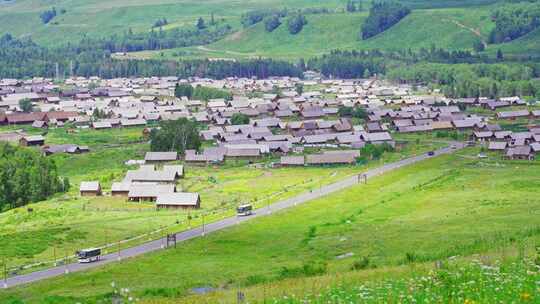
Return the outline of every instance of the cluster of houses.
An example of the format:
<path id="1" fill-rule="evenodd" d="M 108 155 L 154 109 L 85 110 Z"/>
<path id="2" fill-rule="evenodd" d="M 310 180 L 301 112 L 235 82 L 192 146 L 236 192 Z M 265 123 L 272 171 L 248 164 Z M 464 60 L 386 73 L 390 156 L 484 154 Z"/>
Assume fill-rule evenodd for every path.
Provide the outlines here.
<path id="1" fill-rule="evenodd" d="M 473 139 L 486 144 L 489 151 L 496 151 L 504 153 L 505 157 L 509 159 L 532 160 L 535 158 L 536 154 L 540 153 L 540 127 L 531 127 L 528 131 L 522 132 L 517 132 L 498 130 L 475 131 L 472 135 Z"/>
<path id="2" fill-rule="evenodd" d="M 145 164 L 140 166 L 137 170 L 129 170 L 122 181 L 113 183 L 111 187 L 110 195 L 117 197 L 125 197 L 128 201 L 135 202 L 153 202 L 158 209 L 164 208 L 171 209 L 200 208 L 201 199 L 198 193 L 190 193 L 177 191 L 177 181 L 184 176 L 184 169 L 183 165 L 167 164 L 178 159 L 177 152 L 147 152 L 145 158 Z M 100 183 L 96 181 L 90 181 L 88 182 L 82 182 L 80 186 L 80 196 L 99 196 L 103 194 Z"/>
<path id="3" fill-rule="evenodd" d="M 302 152 L 304 147 L 339 147 L 347 149 L 358 149 L 367 144 L 395 143 L 391 133 L 416 133 L 449 130 L 476 132 L 497 132 L 490 119 L 540 119 L 540 111 L 519 110 L 505 111 L 506 107 L 524 106 L 525 102 L 517 97 L 502 98 L 497 100 L 482 98 L 451 99 L 436 95 L 413 95 L 407 85 L 390 85 L 376 79 L 352 80 L 304 80 L 288 77 L 279 77 L 266 79 L 230 78 L 219 80 L 199 78 L 184 79 L 166 77 L 100 79 L 96 77 L 86 78 L 80 77 L 66 80 L 62 87 L 49 79 L 39 78 L 28 80 L 0 79 L 0 124 L 31 124 L 38 129 L 57 126 L 70 122 L 80 128 L 106 129 L 121 127 L 144 126 L 160 120 L 171 120 L 186 117 L 207 125 L 207 130 L 200 131 L 202 140 L 213 141 L 215 145 L 200 152 L 186 151 L 185 163 L 196 164 L 220 163 L 227 159 L 255 159 L 270 153 L 286 155 L 292 152 Z M 174 97 L 174 87 L 182 83 L 230 90 L 234 94 L 232 100 L 216 99 L 205 101 Z M 339 109 L 344 107 L 361 107 L 365 109 L 366 117 L 362 124 L 349 117 L 338 115 Z M 46 145 L 45 136 L 22 136 L 19 140 L 21 145 Z M 47 154 L 59 151 L 70 153 L 82 153 L 87 147 L 72 147 L 49 147 Z M 35 113 L 21 113 L 18 102 L 24 98 L 33 101 Z M 467 107 L 477 107 L 493 111 L 492 117 L 470 114 L 462 110 Z M 232 118 L 237 112 L 249 117 L 249 123 L 242 125 L 232 125 Z M 347 152 L 341 155 L 337 152 L 332 155 L 345 161 Z M 330 165 L 336 161 L 330 157 L 324 157 Z M 298 84 L 304 87 L 304 91 L 297 91 Z M 313 163 L 306 159 L 306 164 Z"/>

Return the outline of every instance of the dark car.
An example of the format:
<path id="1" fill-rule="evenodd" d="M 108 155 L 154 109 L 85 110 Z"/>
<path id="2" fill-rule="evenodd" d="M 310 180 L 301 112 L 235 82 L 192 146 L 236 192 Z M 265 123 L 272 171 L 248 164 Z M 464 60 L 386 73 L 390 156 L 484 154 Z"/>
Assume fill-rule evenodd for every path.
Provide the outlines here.
<path id="1" fill-rule="evenodd" d="M 429 156 L 434 156 L 435 154 L 435 152 L 434 151 L 430 151 L 426 154 Z"/>

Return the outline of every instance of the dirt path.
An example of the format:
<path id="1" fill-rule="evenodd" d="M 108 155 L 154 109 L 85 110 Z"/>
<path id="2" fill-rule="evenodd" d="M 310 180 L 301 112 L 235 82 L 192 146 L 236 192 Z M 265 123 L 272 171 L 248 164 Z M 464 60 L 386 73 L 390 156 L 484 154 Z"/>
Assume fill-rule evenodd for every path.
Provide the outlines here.
<path id="1" fill-rule="evenodd" d="M 238 56 L 249 57 L 257 56 L 256 55 L 255 53 L 245 53 L 232 51 L 226 50 L 219 50 L 211 49 L 205 46 L 204 46 L 200 45 L 202 46 L 197 46 L 197 50 L 198 49 L 202 51 L 213 53 L 217 53 L 222 52 L 226 54 Z"/>
<path id="2" fill-rule="evenodd" d="M 469 27 L 460 22 L 456 20 L 447 19 L 443 19 L 443 21 L 448 21 L 452 23 L 453 23 L 459 27 L 460 27 L 469 31 L 479 38 L 485 48 L 487 47 L 487 43 L 481 34 L 479 30 L 471 27 Z"/>

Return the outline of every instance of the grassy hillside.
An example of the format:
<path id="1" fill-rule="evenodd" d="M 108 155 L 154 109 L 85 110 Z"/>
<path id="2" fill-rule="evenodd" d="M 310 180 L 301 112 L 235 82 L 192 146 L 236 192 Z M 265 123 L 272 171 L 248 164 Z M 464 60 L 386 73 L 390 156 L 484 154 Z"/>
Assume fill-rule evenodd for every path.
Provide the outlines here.
<path id="1" fill-rule="evenodd" d="M 530 33 L 511 42 L 494 45 L 489 46 L 486 52 L 489 54 L 495 55 L 499 48 L 507 57 L 523 57 L 532 56 L 538 58 L 540 55 L 540 27 Z"/>
<path id="2" fill-rule="evenodd" d="M 288 8 L 325 7 L 333 10 L 342 11 L 345 6 L 346 0 L 281 0 L 277 1 L 265 0 L 238 0 L 234 1 L 216 0 L 206 0 L 202 1 L 192 0 L 154 0 L 150 1 L 134 0 L 112 0 L 108 1 L 100 0 L 58 0 L 52 1 L 30 0 L 12 0 L 8 1 L 0 1 L 0 34 L 9 32 L 19 37 L 28 36 L 43 44 L 50 45 L 80 40 L 83 35 L 96 36 L 108 36 L 112 34 L 121 34 L 130 28 L 134 31 L 148 31 L 157 19 L 166 18 L 171 24 L 166 28 L 193 26 L 200 16 L 208 18 L 212 12 L 218 18 L 225 18 L 227 22 L 238 28 L 240 15 L 248 10 L 264 8 Z M 435 1 L 427 0 L 403 0 L 403 2 L 413 8 L 430 8 L 474 6 L 494 3 L 494 0 L 439 0 Z M 64 8 L 67 13 L 58 15 L 48 24 L 42 24 L 38 14 L 54 6 L 59 11 Z M 364 8 L 368 8 L 368 1 L 363 1 Z"/>
<path id="3" fill-rule="evenodd" d="M 159 299 L 185 296 L 193 287 L 237 287 L 313 274 L 327 273 L 333 275 L 349 271 L 354 263 L 368 257 L 370 266 L 384 267 L 419 262 L 428 262 L 458 255 L 463 256 L 489 251 L 521 243 L 534 243 L 540 240 L 540 223 L 536 214 L 530 211 L 540 207 L 537 195 L 540 162 L 508 162 L 477 160 L 472 157 L 478 151 L 471 150 L 455 156 L 443 156 L 372 179 L 368 183 L 280 213 L 182 244 L 179 248 L 153 254 L 83 273 L 76 273 L 24 287 L 0 292 L 0 302 L 19 298 L 31 303 L 40 303 L 48 300 L 52 303 L 93 302 L 98 298 L 110 295 L 112 281 L 118 286 L 129 288 L 134 296 L 149 299 Z"/>
<path id="4" fill-rule="evenodd" d="M 200 57 L 221 58 L 233 58 L 266 57 L 291 59 L 321 55 L 335 49 L 384 49 L 389 50 L 429 48 L 433 45 L 448 49 L 471 49 L 474 41 L 486 38 L 493 25 L 489 19 L 489 9 L 483 8 L 461 9 L 440 9 L 416 10 L 396 25 L 383 33 L 367 40 L 359 40 L 359 34 L 363 21 L 367 16 L 367 12 L 351 14 L 345 13 L 307 16 L 308 23 L 298 35 L 290 35 L 285 23 L 271 33 L 266 32 L 262 23 L 235 33 L 218 42 L 202 47 L 192 47 L 160 51 L 133 53 L 129 56 L 136 58 L 164 58 L 171 59 Z"/>
<path id="5" fill-rule="evenodd" d="M 208 0 L 201 1 L 193 0 L 174 1 L 170 0 L 135 1 L 121 0 L 104 1 L 100 0 L 60 0 L 56 1 L 24 0 L 16 0 L 11 2 L 0 4 L 0 23 L 4 26 L 0 27 L 0 34 L 8 32 L 18 36 L 31 36 L 35 41 L 49 45 L 70 41 L 79 41 L 84 34 L 92 36 L 107 36 L 113 34 L 121 34 L 130 28 L 134 31 L 148 31 L 157 19 L 167 18 L 172 24 L 168 27 L 194 26 L 197 19 L 202 16 L 208 18 L 212 12 L 219 18 L 224 18 L 233 25 L 238 24 L 239 16 L 244 12 L 251 9 L 269 7 L 325 7 L 334 8 L 342 6 L 342 0 L 333 0 L 329 1 L 289 0 L 274 1 L 266 0 L 244 0 L 240 1 Z M 48 24 L 43 24 L 39 18 L 39 14 L 43 11 L 54 7 L 58 9 L 67 9 L 66 13 L 58 16 Z"/>

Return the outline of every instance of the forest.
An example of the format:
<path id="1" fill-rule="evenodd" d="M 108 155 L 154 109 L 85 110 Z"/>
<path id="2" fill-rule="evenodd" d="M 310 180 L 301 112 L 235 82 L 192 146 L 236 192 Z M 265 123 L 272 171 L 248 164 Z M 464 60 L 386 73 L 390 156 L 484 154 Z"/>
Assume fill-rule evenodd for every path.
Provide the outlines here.
<path id="1" fill-rule="evenodd" d="M 532 3 L 528 1 L 524 2 L 514 3 L 501 6 L 493 11 L 491 17 L 495 23 L 495 27 L 491 32 L 489 38 L 489 43 L 502 43 L 511 41 L 525 35 L 539 27 L 540 27 L 540 2 L 536 1 Z"/>
<path id="2" fill-rule="evenodd" d="M 437 87 L 441 87 L 443 92 L 446 96 L 459 98 L 462 97 L 472 97 L 487 96 L 493 98 L 504 96 L 527 96 L 540 98 L 540 82 L 537 78 L 540 73 L 540 66 L 537 64 L 508 64 L 504 63 L 496 64 L 453 64 L 422 63 L 412 66 L 404 66 L 393 69 L 387 73 L 388 78 L 400 82 L 431 84 Z"/>
<path id="3" fill-rule="evenodd" d="M 294 65 L 288 62 L 269 59 L 256 59 L 244 61 L 231 61 L 185 60 L 178 62 L 172 62 L 157 60 L 147 60 L 143 61 L 131 60 L 117 60 L 112 58 L 110 50 L 116 47 L 105 43 L 109 49 L 103 49 L 92 45 L 91 40 L 84 40 L 81 45 L 60 47 L 55 49 L 51 49 L 39 46 L 30 39 L 19 39 L 7 34 L 0 37 L 0 77 L 13 78 L 24 78 L 37 76 L 50 77 L 55 77 L 57 63 L 61 77 L 66 77 L 70 75 L 87 76 L 99 76 L 105 78 L 140 76 L 165 76 L 176 75 L 180 77 L 187 77 L 191 76 L 208 77 L 219 79 L 232 76 L 243 77 L 255 77 L 264 78 L 272 76 L 301 76 L 302 71 Z"/>
<path id="4" fill-rule="evenodd" d="M 14 146 L 7 143 L 0 143 L 0 210 L 4 211 L 13 208 L 23 206 L 30 202 L 35 202 L 43 200 L 58 192 L 65 192 L 69 190 L 69 179 L 59 177 L 55 163 L 50 159 L 45 157 L 35 150 Z"/>

